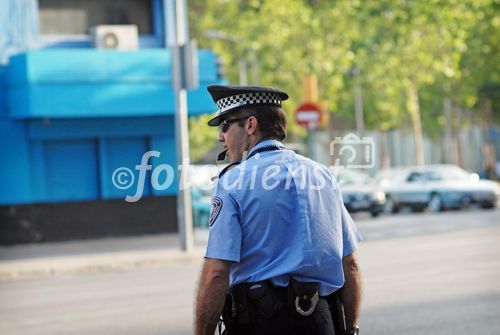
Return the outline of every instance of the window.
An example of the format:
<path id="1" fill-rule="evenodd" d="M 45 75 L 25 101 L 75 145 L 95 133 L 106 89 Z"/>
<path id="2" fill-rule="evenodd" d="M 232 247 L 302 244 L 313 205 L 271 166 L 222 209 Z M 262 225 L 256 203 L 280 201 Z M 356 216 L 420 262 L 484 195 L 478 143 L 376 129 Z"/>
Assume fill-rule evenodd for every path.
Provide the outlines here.
<path id="1" fill-rule="evenodd" d="M 134 24 L 138 26 L 139 34 L 144 35 L 153 35 L 152 3 L 148 0 L 39 0 L 39 11 L 40 35 L 85 35 L 89 34 L 90 28 L 97 25 L 114 24 Z"/>
<path id="2" fill-rule="evenodd" d="M 408 182 L 421 182 L 425 181 L 425 177 L 423 173 L 417 172 L 413 172 L 408 176 L 407 181 Z"/>

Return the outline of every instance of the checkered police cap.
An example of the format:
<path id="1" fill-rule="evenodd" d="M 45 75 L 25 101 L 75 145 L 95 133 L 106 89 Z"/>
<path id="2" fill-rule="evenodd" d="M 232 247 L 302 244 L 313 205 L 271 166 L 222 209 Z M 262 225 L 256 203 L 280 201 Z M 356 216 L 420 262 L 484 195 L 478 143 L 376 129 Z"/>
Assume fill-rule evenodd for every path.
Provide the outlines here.
<path id="1" fill-rule="evenodd" d="M 281 106 L 281 102 L 289 98 L 287 93 L 273 88 L 257 86 L 250 86 L 212 85 L 207 88 L 218 108 L 217 115 L 208 122 L 208 126 L 218 126 L 223 119 L 223 116 L 235 110 L 239 107 L 251 105 L 260 105 Z"/>

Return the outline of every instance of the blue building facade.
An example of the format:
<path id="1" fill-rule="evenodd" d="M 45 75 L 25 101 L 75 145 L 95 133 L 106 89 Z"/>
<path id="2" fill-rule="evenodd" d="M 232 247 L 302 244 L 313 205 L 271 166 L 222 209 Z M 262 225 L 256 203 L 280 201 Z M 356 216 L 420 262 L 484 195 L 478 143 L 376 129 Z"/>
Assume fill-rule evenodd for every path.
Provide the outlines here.
<path id="1" fill-rule="evenodd" d="M 6 244 L 165 232 L 177 230 L 176 211 L 177 182 L 164 189 L 156 189 L 146 180 L 142 199 L 134 203 L 124 202 L 125 196 L 135 194 L 135 185 L 130 189 L 118 189 L 111 179 L 116 168 L 127 167 L 134 172 L 144 153 L 153 150 L 160 152 L 160 157 L 151 158 L 148 163 L 154 168 L 162 164 L 177 167 L 175 148 L 174 95 L 171 84 L 171 54 L 164 46 L 164 31 L 163 0 L 147 0 L 129 1 L 135 8 L 105 8 L 110 13 L 136 10 L 146 3 L 139 27 L 147 32 L 139 35 L 139 49 L 132 51 L 93 49 L 90 35 L 74 34 L 65 35 L 63 30 L 78 30 L 85 26 L 85 20 L 81 26 L 51 24 L 58 16 L 58 1 L 42 0 L 9 0 L 0 2 L 0 141 L 0 244 Z M 212 112 L 215 108 L 206 91 L 206 85 L 223 82 L 218 70 L 216 55 L 208 49 L 198 52 L 200 88 L 188 92 L 189 115 L 198 115 Z M 93 9 L 89 4 L 99 5 L 107 1 L 86 1 L 70 0 L 67 5 L 76 18 Z M 43 35 L 44 30 L 56 30 L 59 34 Z"/>

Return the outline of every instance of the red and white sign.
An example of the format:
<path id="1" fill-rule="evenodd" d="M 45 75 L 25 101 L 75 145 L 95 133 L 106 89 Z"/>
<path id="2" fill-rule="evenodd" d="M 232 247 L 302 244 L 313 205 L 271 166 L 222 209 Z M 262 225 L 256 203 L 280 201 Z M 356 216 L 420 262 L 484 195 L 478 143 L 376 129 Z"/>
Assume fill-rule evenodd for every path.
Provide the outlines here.
<path id="1" fill-rule="evenodd" d="M 308 129 L 315 129 L 320 126 L 321 116 L 321 111 L 320 107 L 312 103 L 304 103 L 297 108 L 295 115 L 295 119 L 298 124 Z"/>

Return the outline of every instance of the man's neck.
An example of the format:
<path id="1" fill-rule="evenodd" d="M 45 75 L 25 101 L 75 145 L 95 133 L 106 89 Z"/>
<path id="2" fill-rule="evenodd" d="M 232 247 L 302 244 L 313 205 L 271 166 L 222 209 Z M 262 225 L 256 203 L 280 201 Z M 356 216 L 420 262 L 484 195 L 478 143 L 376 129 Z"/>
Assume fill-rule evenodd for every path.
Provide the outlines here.
<path id="1" fill-rule="evenodd" d="M 252 149 L 260 143 L 267 140 L 271 140 L 274 138 L 267 136 L 260 136 L 254 141 L 252 141 L 251 145 L 248 147 L 247 152 L 250 153 Z"/>
<path id="2" fill-rule="evenodd" d="M 249 152 L 252 150 L 253 146 L 254 147 L 260 142 L 262 138 L 260 137 L 256 137 L 255 139 L 251 140 L 251 141 L 248 145 L 247 149 L 244 151 Z"/>
<path id="3" fill-rule="evenodd" d="M 275 138 L 270 136 L 265 136 L 267 137 L 260 137 L 260 139 L 259 140 L 255 142 L 255 144 L 250 147 L 243 156 L 244 156 L 243 159 L 244 161 L 248 155 L 252 153 L 253 149 L 259 145 L 261 143 L 265 141 L 277 141 L 279 140 Z"/>

